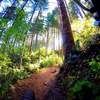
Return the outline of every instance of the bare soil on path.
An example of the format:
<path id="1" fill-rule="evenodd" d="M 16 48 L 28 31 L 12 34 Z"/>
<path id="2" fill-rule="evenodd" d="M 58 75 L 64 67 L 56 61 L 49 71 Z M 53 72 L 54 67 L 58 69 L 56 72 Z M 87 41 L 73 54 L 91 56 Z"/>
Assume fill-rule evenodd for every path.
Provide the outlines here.
<path id="1" fill-rule="evenodd" d="M 13 96 L 13 100 L 20 100 L 21 97 L 24 92 L 30 90 L 34 92 L 32 93 L 35 93 L 36 100 L 46 100 L 44 99 L 46 95 L 50 89 L 50 88 L 54 87 L 56 80 L 56 78 L 59 73 L 60 68 L 58 67 L 48 67 L 50 68 L 46 68 L 42 69 L 39 73 L 32 74 L 29 78 L 22 80 L 18 80 L 17 83 L 12 86 L 11 91 L 13 93 L 11 93 Z"/>

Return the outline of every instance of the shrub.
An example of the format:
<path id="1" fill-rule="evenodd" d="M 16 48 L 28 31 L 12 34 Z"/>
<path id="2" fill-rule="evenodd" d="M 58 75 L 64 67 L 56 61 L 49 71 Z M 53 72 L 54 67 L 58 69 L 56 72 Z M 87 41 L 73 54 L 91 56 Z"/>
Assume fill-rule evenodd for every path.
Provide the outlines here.
<path id="1" fill-rule="evenodd" d="M 81 22 L 81 25 L 79 21 L 75 21 L 73 22 L 72 27 L 74 33 L 74 38 L 76 42 L 76 46 L 77 46 L 77 41 L 79 41 L 79 45 L 80 45 L 80 47 L 83 47 L 88 45 L 91 44 L 92 41 L 91 41 L 92 38 L 90 37 L 93 36 L 95 34 L 99 33 L 98 28 L 94 27 L 94 26 L 91 26 L 91 23 L 92 23 L 92 19 L 89 20 L 89 19 L 88 20 L 84 20 L 84 22 Z M 79 27 L 80 27 L 80 28 Z M 78 30 L 79 29 L 79 30 Z"/>
<path id="2" fill-rule="evenodd" d="M 89 62 L 90 68 L 94 73 L 97 73 L 95 74 L 100 76 L 100 62 L 98 62 L 94 59 L 93 59 Z M 97 59 L 99 59 L 98 57 Z"/>
<path id="3" fill-rule="evenodd" d="M 31 73 L 35 72 L 38 72 L 40 68 L 39 64 L 37 63 L 33 64 L 30 64 L 24 68 L 29 72 L 33 72 Z"/>
<path id="4" fill-rule="evenodd" d="M 6 82 L 1 85 L 0 83 L 0 96 L 2 97 L 8 92 L 11 82 L 12 81 L 8 80 Z"/>
<path id="5" fill-rule="evenodd" d="M 52 55 L 45 59 L 43 59 L 40 63 L 41 68 L 42 67 L 46 67 L 51 66 L 54 64 L 62 64 L 63 61 L 61 57 L 57 57 L 59 56 L 55 54 L 56 55 Z"/>
<path id="6" fill-rule="evenodd" d="M 5 54 L 0 54 L 0 80 L 4 78 L 3 76 L 6 76 L 9 72 L 9 68 L 11 64 L 11 61 L 9 57 Z"/>
<path id="7" fill-rule="evenodd" d="M 13 68 L 8 68 L 7 71 L 7 73 L 3 73 L 1 74 L 0 85 L 0 96 L 4 96 L 8 91 L 11 85 L 12 84 L 18 80 L 19 79 L 26 79 L 24 78 L 28 77 L 29 73 L 28 75 L 28 72 L 23 69 Z"/>
<path id="8" fill-rule="evenodd" d="M 92 100 L 96 100 L 94 98 L 96 97 L 94 95 L 99 92 L 98 91 L 98 90 L 95 89 L 98 87 L 94 86 L 96 85 L 91 82 L 87 80 L 78 80 L 70 87 L 70 91 L 69 92 L 71 96 L 72 100 L 74 99 L 77 100 L 85 100 L 89 99 Z"/>
<path id="9" fill-rule="evenodd" d="M 50 50 L 49 49 L 46 56 L 46 49 L 44 48 L 40 48 L 40 51 L 39 49 L 35 51 L 31 54 L 31 63 L 36 63 L 40 56 L 42 58 L 40 59 L 45 59 L 46 57 L 54 54 L 54 51 Z"/>
<path id="10" fill-rule="evenodd" d="M 8 56 L 7 54 L 0 54 L 0 96 L 4 96 L 9 89 L 9 88 L 13 82 L 14 82 L 18 79 L 23 79 L 27 77 L 28 75 L 27 71 L 26 71 L 23 69 L 19 69 L 15 67 L 11 66 L 14 64 L 11 64 L 15 62 L 11 62 L 11 60 Z"/>
<path id="11" fill-rule="evenodd" d="M 21 60 L 21 55 L 19 54 L 10 54 L 9 56 L 12 62 L 12 66 L 20 66 Z M 22 64 L 23 66 L 27 65 L 30 61 L 30 57 L 27 55 L 23 55 L 22 58 Z"/>
<path id="12" fill-rule="evenodd" d="M 76 93 L 82 90 L 82 86 L 86 85 L 86 86 L 90 88 L 94 85 L 92 83 L 86 80 L 80 80 L 76 82 L 75 83 L 70 89 L 73 93 Z"/>
<path id="13" fill-rule="evenodd" d="M 16 81 L 19 79 L 26 79 L 24 78 L 28 77 L 28 72 L 26 70 L 22 69 L 14 68 L 16 69 L 12 69 L 13 71 L 13 80 L 17 80 Z"/>

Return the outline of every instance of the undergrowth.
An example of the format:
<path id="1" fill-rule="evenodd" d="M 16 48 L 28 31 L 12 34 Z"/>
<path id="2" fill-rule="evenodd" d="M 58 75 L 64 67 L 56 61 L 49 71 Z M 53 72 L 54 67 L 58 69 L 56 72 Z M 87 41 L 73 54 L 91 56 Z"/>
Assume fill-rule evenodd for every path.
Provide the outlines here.
<path id="1" fill-rule="evenodd" d="M 71 52 L 71 57 L 68 57 L 64 64 L 63 65 L 61 69 L 60 74 L 58 78 L 57 84 L 61 87 L 65 95 L 67 100 L 99 100 L 100 98 L 100 67 L 100 34 L 96 34 L 91 36 L 91 39 L 90 43 L 85 44 L 85 46 L 79 49 L 75 50 Z M 74 55 L 74 60 L 73 58 Z"/>

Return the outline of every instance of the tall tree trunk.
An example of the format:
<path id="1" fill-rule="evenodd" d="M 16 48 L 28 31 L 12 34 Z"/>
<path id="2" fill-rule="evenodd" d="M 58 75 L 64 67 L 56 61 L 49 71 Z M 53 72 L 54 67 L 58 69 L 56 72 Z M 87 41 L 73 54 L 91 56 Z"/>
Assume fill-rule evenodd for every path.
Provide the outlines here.
<path id="1" fill-rule="evenodd" d="M 34 32 L 32 32 L 31 43 L 29 49 L 29 53 L 31 56 L 32 51 L 33 41 L 34 36 Z M 33 13 L 29 22 L 31 22 L 31 21 L 33 17 L 33 15 L 37 7 L 37 4 L 36 4 L 34 9 L 33 12 Z M 35 21 L 35 23 L 36 23 L 40 14 L 40 11 L 42 10 L 39 10 L 37 17 Z M 34 31 L 34 30 L 33 29 L 33 31 Z M 37 34 L 38 34 L 38 33 L 37 32 Z"/>
<path id="2" fill-rule="evenodd" d="M 54 37 L 53 38 L 54 42 L 53 40 L 54 45 L 53 46 L 53 50 L 55 50 L 55 44 L 56 46 L 55 41 L 55 28 L 51 28 L 53 29 L 53 35 Z"/>
<path id="3" fill-rule="evenodd" d="M 60 36 L 59 29 L 57 29 L 57 37 L 58 45 L 57 43 L 58 47 L 58 50 L 60 50 Z"/>
<path id="4" fill-rule="evenodd" d="M 67 10 L 66 9 L 65 5 L 63 0 L 57 0 L 58 5 L 60 12 L 61 21 L 61 25 L 62 29 L 61 28 L 62 33 L 63 43 L 63 50 L 65 58 L 66 60 L 67 55 L 67 53 L 68 55 L 71 51 L 75 46 L 75 45 L 72 32 L 70 23 Z"/>
<path id="5" fill-rule="evenodd" d="M 57 33 L 56 32 L 56 28 L 54 26 L 54 41 L 55 39 L 54 44 L 54 48 L 55 46 L 54 50 L 57 50 L 57 43 L 56 45 L 57 42 L 57 38 L 56 40 L 57 36 L 56 38 Z"/>
<path id="6" fill-rule="evenodd" d="M 32 33 L 30 46 L 29 49 L 29 55 L 31 55 L 32 51 L 33 42 L 34 36 L 36 34 Z"/>
<path id="7" fill-rule="evenodd" d="M 38 47 L 38 33 L 36 33 L 36 37 L 35 44 L 35 49 L 39 48 Z"/>
<path id="8" fill-rule="evenodd" d="M 32 15 L 29 21 L 29 25 L 31 23 L 33 16 L 35 12 L 38 5 L 38 3 L 35 3 L 35 6 L 32 12 Z"/>
<path id="9" fill-rule="evenodd" d="M 48 56 L 48 51 L 49 39 L 49 27 L 47 30 L 47 34 L 46 45 L 46 56 Z"/>
<path id="10" fill-rule="evenodd" d="M 24 50 L 26 37 L 25 37 L 22 44 L 23 47 L 21 51 L 20 62 L 20 66 L 22 66 L 23 62 L 23 60 Z M 37 7 L 37 3 L 35 3 L 35 7 L 33 9 L 31 17 L 28 23 L 29 25 L 31 23 L 33 16 Z M 31 43 L 30 50 L 29 50 L 31 54 L 33 41 L 34 35 L 34 33 L 32 33 Z M 29 0 L 25 1 L 28 2 L 28 1 Z M 26 33 L 27 35 L 27 32 Z"/>

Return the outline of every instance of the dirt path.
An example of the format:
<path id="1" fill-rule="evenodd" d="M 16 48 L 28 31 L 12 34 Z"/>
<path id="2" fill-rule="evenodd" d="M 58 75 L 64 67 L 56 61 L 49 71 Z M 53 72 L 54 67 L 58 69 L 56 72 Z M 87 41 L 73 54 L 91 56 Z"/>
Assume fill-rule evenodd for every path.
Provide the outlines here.
<path id="1" fill-rule="evenodd" d="M 55 83 L 56 79 L 56 74 L 57 76 L 59 72 L 59 68 L 57 67 L 52 67 L 48 68 L 42 69 L 40 73 L 36 74 L 34 74 L 30 77 L 24 80 L 21 80 L 16 83 L 12 88 L 12 93 L 13 91 L 12 96 L 13 94 L 13 100 L 20 100 L 21 95 L 22 97 L 23 92 L 28 91 L 26 90 L 30 90 L 34 91 L 36 98 L 36 100 L 44 100 L 45 95 L 48 93 L 49 89 L 53 87 Z"/>

